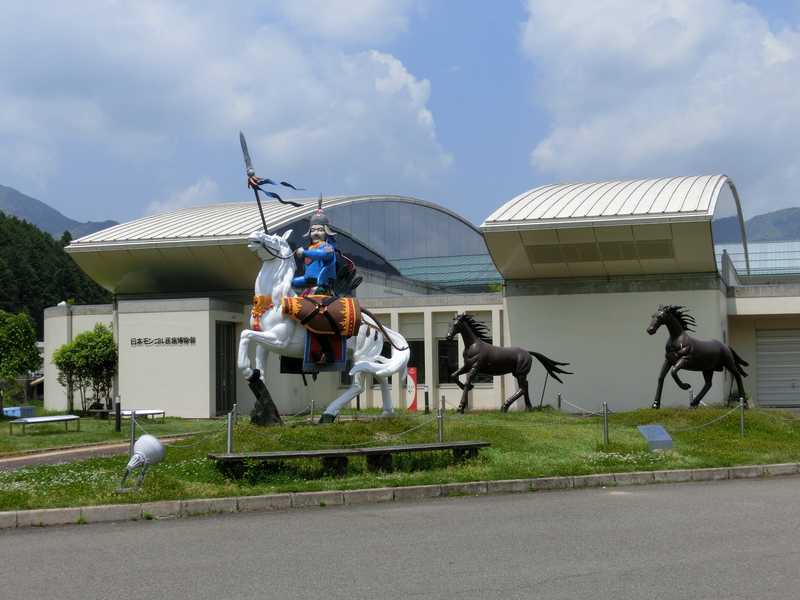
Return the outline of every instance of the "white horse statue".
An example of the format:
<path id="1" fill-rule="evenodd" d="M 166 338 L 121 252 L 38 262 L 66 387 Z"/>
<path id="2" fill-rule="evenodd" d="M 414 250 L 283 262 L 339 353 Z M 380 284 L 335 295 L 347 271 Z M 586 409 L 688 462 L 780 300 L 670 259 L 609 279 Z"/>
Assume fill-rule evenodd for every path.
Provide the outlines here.
<path id="1" fill-rule="evenodd" d="M 263 262 L 255 282 L 255 296 L 271 298 L 271 306 L 259 316 L 258 330 L 246 329 L 241 333 L 238 358 L 238 366 L 245 378 L 251 381 L 257 372 L 264 384 L 268 352 L 301 359 L 304 353 L 306 329 L 297 321 L 284 315 L 280 309 L 283 297 L 296 295 L 291 286 L 295 271 L 293 252 L 287 241 L 293 231 L 289 230 L 281 236 L 258 231 L 251 234 L 248 240 L 248 248 L 256 253 Z M 397 373 L 404 381 L 410 353 L 407 342 L 401 334 L 380 324 L 370 315 L 362 311 L 362 323 L 356 335 L 347 340 L 347 350 L 352 353 L 351 386 L 328 406 L 323 413 L 320 422 L 332 422 L 341 408 L 365 390 L 365 375 L 370 374 L 378 380 L 381 388 L 384 415 L 392 415 L 393 409 L 388 377 Z M 389 359 L 381 355 L 384 341 L 390 342 L 392 350 Z M 255 367 L 250 362 L 249 347 L 251 342 L 255 344 Z"/>

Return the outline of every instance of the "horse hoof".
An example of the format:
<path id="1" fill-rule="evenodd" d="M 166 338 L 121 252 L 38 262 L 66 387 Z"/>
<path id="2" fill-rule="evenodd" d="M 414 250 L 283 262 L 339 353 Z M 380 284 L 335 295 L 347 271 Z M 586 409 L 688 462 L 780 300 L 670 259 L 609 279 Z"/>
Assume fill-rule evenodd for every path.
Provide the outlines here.
<path id="1" fill-rule="evenodd" d="M 692 409 L 697 409 L 699 405 L 699 402 L 693 402 L 688 406 Z"/>
<path id="2" fill-rule="evenodd" d="M 691 385 L 686 383 L 681 383 L 683 384 L 679 384 L 680 389 L 684 390 L 685 391 L 691 389 Z"/>
<path id="3" fill-rule="evenodd" d="M 504 405 L 504 406 L 501 407 L 501 412 L 503 413 L 507 413 L 509 408 L 509 407 Z"/>
<path id="4" fill-rule="evenodd" d="M 656 402 L 654 402 L 651 406 L 652 409 L 660 409 L 660 403 Z"/>

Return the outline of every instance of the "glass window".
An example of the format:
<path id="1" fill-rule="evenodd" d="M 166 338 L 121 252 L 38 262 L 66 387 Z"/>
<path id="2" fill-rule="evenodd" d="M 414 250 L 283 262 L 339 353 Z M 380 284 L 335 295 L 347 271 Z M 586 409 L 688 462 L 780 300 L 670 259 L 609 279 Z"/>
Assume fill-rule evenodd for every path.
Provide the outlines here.
<path id="1" fill-rule="evenodd" d="M 408 367 L 412 367 L 417 369 L 417 384 L 425 384 L 425 364 L 424 341 L 420 340 L 409 340 L 407 341 L 410 352 L 410 356 L 408 364 Z"/>
<path id="2" fill-rule="evenodd" d="M 438 384 L 456 383 L 456 378 L 451 375 L 458 370 L 458 341 L 454 339 L 452 340 L 438 340 Z"/>

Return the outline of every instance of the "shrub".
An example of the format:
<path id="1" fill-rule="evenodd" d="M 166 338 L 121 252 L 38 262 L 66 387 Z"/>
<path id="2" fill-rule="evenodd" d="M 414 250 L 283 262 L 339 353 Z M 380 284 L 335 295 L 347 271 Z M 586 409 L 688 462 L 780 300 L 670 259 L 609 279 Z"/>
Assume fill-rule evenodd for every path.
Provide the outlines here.
<path id="1" fill-rule="evenodd" d="M 73 341 L 63 345 L 54 353 L 53 361 L 59 371 L 58 381 L 67 388 L 69 409 L 72 410 L 74 390 L 77 388 L 80 394 L 82 410 L 86 412 L 91 402 L 86 390 L 91 389 L 93 401 L 104 403 L 109 409 L 111 405 L 111 391 L 113 378 L 117 371 L 117 349 L 110 328 L 98 323 L 94 329 L 77 335 Z"/>

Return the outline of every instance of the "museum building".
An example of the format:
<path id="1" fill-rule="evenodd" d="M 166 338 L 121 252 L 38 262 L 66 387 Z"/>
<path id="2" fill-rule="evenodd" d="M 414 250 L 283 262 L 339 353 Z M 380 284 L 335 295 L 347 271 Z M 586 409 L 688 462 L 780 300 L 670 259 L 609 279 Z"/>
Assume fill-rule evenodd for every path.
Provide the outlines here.
<path id="1" fill-rule="evenodd" d="M 649 337 L 645 331 L 659 303 L 686 306 L 697 320 L 697 337 L 718 339 L 730 343 L 749 364 L 745 388 L 751 402 L 765 406 L 800 406 L 800 262 L 795 268 L 768 244 L 748 244 L 737 189 L 729 177 L 718 175 L 540 186 L 502 204 L 477 228 L 459 215 L 432 203 L 402 196 L 356 196 L 328 198 L 323 206 L 337 233 L 337 246 L 355 262 L 365 282 L 357 289 L 360 301 L 408 340 L 419 383 L 426 387 L 432 403 L 442 395 L 454 407 L 462 394 L 450 376 L 461 360 L 462 341 L 444 339 L 454 314 L 466 310 L 485 323 L 495 344 L 521 346 L 570 363 L 564 385 L 545 381 L 543 369 L 535 365 L 531 381 L 531 399 L 554 405 L 557 392 L 566 403 L 596 411 L 604 400 L 616 411 L 650 406 L 664 355 L 665 330 Z M 246 246 L 247 235 L 263 227 L 254 201 L 185 208 L 124 223 L 73 241 L 66 250 L 95 281 L 116 295 L 113 306 L 56 306 L 45 311 L 45 404 L 48 409 L 65 409 L 66 395 L 50 357 L 56 348 L 99 321 L 115 327 L 120 349 L 118 393 L 124 408 L 159 408 L 174 416 L 207 417 L 226 413 L 235 401 L 246 412 L 253 404 L 252 395 L 235 366 L 239 335 L 248 322 L 259 260 Z M 271 357 L 265 381 L 282 413 L 292 414 L 328 404 L 348 385 L 347 374 L 324 373 L 306 386 L 299 375 L 281 374 L 279 360 Z M 317 201 L 309 198 L 298 208 L 269 203 L 264 210 L 270 233 L 292 231 L 290 243 L 300 245 Z M 517 388 L 513 378 L 482 377 L 469 397 L 471 409 L 496 408 Z M 681 391 L 668 377 L 661 404 L 685 406 L 702 385 L 701 374 L 682 372 L 693 392 Z M 706 403 L 724 403 L 731 392 L 731 377 L 717 373 Z M 361 407 L 380 407 L 380 389 L 369 380 Z M 390 382 L 396 405 L 403 408 L 409 400 L 398 377 Z"/>
<path id="2" fill-rule="evenodd" d="M 58 384 L 52 353 L 61 345 L 99 322 L 114 326 L 119 342 L 118 394 L 124 408 L 159 408 L 174 416 L 207 417 L 226 413 L 235 402 L 245 412 L 253 406 L 253 396 L 237 368 L 238 337 L 249 321 L 255 278 L 261 265 L 257 256 L 246 247 L 248 235 L 263 228 L 256 203 L 252 201 L 185 208 L 121 224 L 73 241 L 66 250 L 92 278 L 115 295 L 115 305 L 49 307 L 45 312 L 45 406 L 53 411 L 67 406 L 66 390 Z M 337 234 L 337 247 L 356 264 L 363 281 L 356 294 L 387 326 L 400 331 L 408 340 L 418 383 L 427 386 L 430 402 L 444 394 L 452 405 L 459 403 L 460 391 L 450 375 L 457 369 L 462 348 L 460 340 L 445 340 L 453 315 L 466 310 L 483 320 L 501 344 L 502 314 L 501 278 L 490 259 L 480 230 L 460 216 L 436 204 L 401 196 L 328 197 L 322 204 Z M 282 414 L 293 414 L 308 410 L 312 401 L 318 412 L 350 385 L 346 374 L 321 373 L 316 380 L 281 372 L 280 361 L 274 356 L 269 358 L 265 381 Z M 297 208 L 272 202 L 263 205 L 269 233 L 292 232 L 289 242 L 295 247 L 301 245 L 318 200 L 307 199 Z M 473 407 L 498 407 L 504 392 L 504 378 L 483 377 L 470 395 Z M 369 380 L 366 392 L 359 400 L 361 407 L 381 406 L 378 384 Z M 397 406 L 406 406 L 406 391 L 396 376 L 390 382 Z M 425 395 L 419 394 L 419 405 L 422 410 Z"/>

